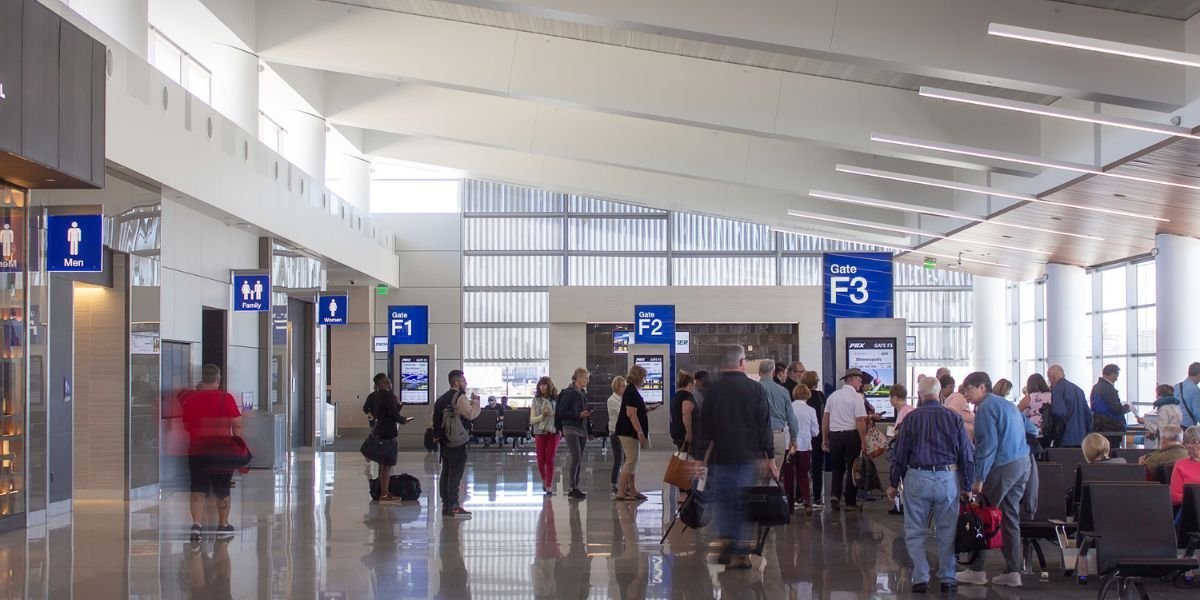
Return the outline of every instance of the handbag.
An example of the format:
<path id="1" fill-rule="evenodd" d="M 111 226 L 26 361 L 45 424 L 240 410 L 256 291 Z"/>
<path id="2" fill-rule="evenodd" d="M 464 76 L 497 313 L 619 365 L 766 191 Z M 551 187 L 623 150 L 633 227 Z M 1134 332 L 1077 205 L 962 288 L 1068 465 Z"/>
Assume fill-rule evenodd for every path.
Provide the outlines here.
<path id="1" fill-rule="evenodd" d="M 360 449 L 361 454 L 368 460 L 387 466 L 392 466 L 396 464 L 398 445 L 396 438 L 380 438 L 371 433 L 364 441 Z"/>
<path id="2" fill-rule="evenodd" d="M 1003 547 L 1002 512 L 998 507 L 988 505 L 986 497 L 980 496 L 980 503 L 965 502 L 961 504 L 955 541 L 955 552 L 970 555 L 967 561 L 960 561 L 960 564 L 969 564 L 974 561 L 980 551 L 988 549 L 997 549 Z"/>
<path id="3" fill-rule="evenodd" d="M 876 427 L 869 426 L 865 438 L 866 445 L 865 454 L 869 457 L 874 458 L 883 454 L 887 449 L 888 441 L 885 435 Z"/>
<path id="4" fill-rule="evenodd" d="M 253 456 L 243 438 L 239 436 L 213 438 L 204 448 L 202 453 L 207 459 L 209 467 L 215 469 L 226 469 L 231 470 L 246 467 L 251 461 Z"/>
<path id="5" fill-rule="evenodd" d="M 686 444 L 681 450 L 672 454 L 670 458 L 663 477 L 663 482 L 684 491 L 690 490 L 698 468 L 698 461 L 692 461 L 688 454 Z"/>
<path id="6" fill-rule="evenodd" d="M 882 489 L 882 484 L 876 467 L 872 458 L 865 455 L 861 455 L 853 461 L 852 470 L 852 479 L 856 487 L 861 491 L 869 491 Z"/>
<path id="7" fill-rule="evenodd" d="M 786 493 L 777 480 L 772 478 L 773 485 L 756 486 L 745 489 L 746 508 L 749 521 L 763 527 L 780 526 L 790 523 L 791 510 Z"/>

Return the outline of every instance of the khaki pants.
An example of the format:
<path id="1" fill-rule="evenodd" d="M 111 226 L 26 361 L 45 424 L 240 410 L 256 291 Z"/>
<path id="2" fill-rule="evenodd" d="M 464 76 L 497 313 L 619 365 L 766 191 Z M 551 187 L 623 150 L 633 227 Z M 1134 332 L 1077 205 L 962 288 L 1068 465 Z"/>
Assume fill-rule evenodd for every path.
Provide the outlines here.
<path id="1" fill-rule="evenodd" d="M 788 437 L 787 429 L 773 432 L 774 458 L 777 466 L 782 467 L 786 451 L 790 444 Z"/>

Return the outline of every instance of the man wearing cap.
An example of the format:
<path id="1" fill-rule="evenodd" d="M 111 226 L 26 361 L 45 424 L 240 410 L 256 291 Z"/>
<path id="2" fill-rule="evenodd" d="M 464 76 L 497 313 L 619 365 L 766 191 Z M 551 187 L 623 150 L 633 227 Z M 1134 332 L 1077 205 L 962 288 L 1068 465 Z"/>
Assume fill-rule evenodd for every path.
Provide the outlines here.
<path id="1" fill-rule="evenodd" d="M 833 472 L 831 481 L 830 500 L 831 510 L 839 510 L 844 493 L 846 511 L 857 510 L 857 489 L 853 481 L 852 470 L 853 461 L 858 458 L 864 449 L 868 418 L 863 397 L 859 392 L 862 385 L 863 375 L 859 369 L 851 368 L 841 378 L 845 385 L 828 396 L 823 418 L 822 429 L 824 442 L 823 449 L 830 454 Z"/>

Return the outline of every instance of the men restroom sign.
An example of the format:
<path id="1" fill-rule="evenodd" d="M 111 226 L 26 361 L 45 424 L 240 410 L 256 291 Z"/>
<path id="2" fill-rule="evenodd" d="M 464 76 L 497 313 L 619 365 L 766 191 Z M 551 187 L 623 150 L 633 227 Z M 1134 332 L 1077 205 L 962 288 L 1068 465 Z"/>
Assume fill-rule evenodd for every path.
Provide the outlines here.
<path id="1" fill-rule="evenodd" d="M 421 345 L 428 344 L 428 305 L 415 305 L 413 306 L 389 306 L 388 313 L 389 338 L 391 346 L 400 345 Z"/>
<path id="2" fill-rule="evenodd" d="M 46 259 L 48 272 L 103 272 L 103 217 L 100 213 L 87 215 L 50 215 L 47 222 Z"/>
<path id="3" fill-rule="evenodd" d="M 673 346 L 676 342 L 675 335 L 675 305 L 636 305 L 635 310 L 635 331 L 634 344 L 664 344 Z"/>
<path id="4" fill-rule="evenodd" d="M 318 325 L 347 325 L 348 299 L 348 295 L 320 295 L 318 298 Z"/>
<path id="5" fill-rule="evenodd" d="M 270 276 L 266 273 L 261 272 L 257 273 L 234 273 L 233 278 L 232 292 L 233 298 L 233 311 L 238 312 L 268 312 L 271 307 L 271 289 Z"/>

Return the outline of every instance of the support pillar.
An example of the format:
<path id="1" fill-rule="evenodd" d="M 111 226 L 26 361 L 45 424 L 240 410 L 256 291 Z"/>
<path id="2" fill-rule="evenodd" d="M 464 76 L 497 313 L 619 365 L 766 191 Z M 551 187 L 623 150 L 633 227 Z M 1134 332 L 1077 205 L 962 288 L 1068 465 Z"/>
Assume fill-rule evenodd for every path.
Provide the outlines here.
<path id="1" fill-rule="evenodd" d="M 326 175 L 326 149 L 327 141 L 326 122 L 324 118 L 304 111 L 292 110 L 288 114 L 286 127 L 287 137 L 284 149 L 284 157 L 321 185 L 325 185 Z"/>
<path id="2" fill-rule="evenodd" d="M 259 57 L 245 50 L 224 44 L 214 44 L 212 56 L 212 104 L 215 109 L 250 134 L 251 139 L 257 139 L 258 131 L 259 95 Z"/>
<path id="3" fill-rule="evenodd" d="M 972 362 L 973 368 L 986 372 L 991 376 L 993 382 L 1001 378 L 1012 378 L 1012 363 L 1011 334 L 1008 329 L 1007 308 L 1006 298 L 1007 292 L 1007 282 L 1003 279 L 976 276 L 973 280 L 972 306 L 973 310 Z"/>
<path id="4" fill-rule="evenodd" d="M 1046 272 L 1046 352 L 1048 365 L 1061 365 L 1068 379 L 1082 386 L 1087 386 L 1094 378 L 1087 358 L 1090 349 L 1083 346 L 1087 337 L 1088 320 L 1087 313 L 1091 296 L 1085 271 L 1082 267 L 1049 263 Z"/>
<path id="5" fill-rule="evenodd" d="M 371 163 L 365 158 L 349 154 L 342 154 L 338 156 L 340 177 L 337 181 L 331 181 L 330 186 L 339 196 L 358 209 L 365 212 L 370 212 L 370 191 Z"/>
<path id="6" fill-rule="evenodd" d="M 1157 381 L 1172 384 L 1183 380 L 1187 375 L 1188 364 L 1200 360 L 1200 315 L 1196 311 L 1196 302 L 1200 295 L 1200 279 L 1196 275 L 1196 265 L 1200 264 L 1200 239 L 1160 233 L 1156 238 L 1157 257 L 1155 262 L 1156 276 L 1156 331 Z"/>

